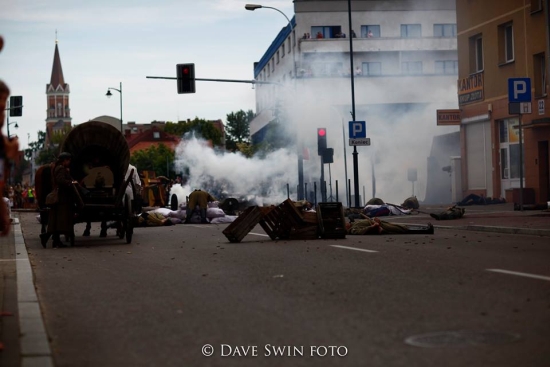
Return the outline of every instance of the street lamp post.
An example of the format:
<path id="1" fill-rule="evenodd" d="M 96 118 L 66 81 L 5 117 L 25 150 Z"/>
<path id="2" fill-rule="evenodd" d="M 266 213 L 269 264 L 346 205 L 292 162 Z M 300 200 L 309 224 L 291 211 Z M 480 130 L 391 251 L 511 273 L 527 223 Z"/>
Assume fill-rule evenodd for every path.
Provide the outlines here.
<path id="1" fill-rule="evenodd" d="M 283 15 L 287 21 L 290 28 L 291 46 L 291 50 L 293 58 L 294 87 L 295 90 L 296 88 L 297 69 L 295 53 L 296 48 L 295 46 L 296 44 L 294 32 L 294 27 L 290 19 L 286 15 L 285 13 L 278 9 L 273 7 L 256 4 L 246 4 L 245 7 L 246 10 L 253 11 L 257 9 L 264 8 L 271 9 L 276 11 Z M 298 152 L 298 178 L 299 182 L 298 187 L 298 199 L 300 200 L 304 198 L 304 194 L 303 191 L 304 187 L 303 172 L 303 162 L 302 151 L 297 140 Z"/>
<path id="2" fill-rule="evenodd" d="M 110 98 L 112 95 L 111 90 L 114 90 L 120 93 L 120 130 L 124 135 L 123 129 L 122 110 L 122 84 L 120 81 L 120 89 L 109 87 L 107 92 L 106 95 L 106 96 Z"/>

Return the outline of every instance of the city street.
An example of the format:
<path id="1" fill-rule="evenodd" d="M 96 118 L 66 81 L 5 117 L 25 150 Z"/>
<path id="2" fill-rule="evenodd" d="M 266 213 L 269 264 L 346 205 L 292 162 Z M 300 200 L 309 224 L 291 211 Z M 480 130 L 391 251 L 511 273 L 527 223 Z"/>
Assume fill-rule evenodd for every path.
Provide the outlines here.
<path id="1" fill-rule="evenodd" d="M 185 225 L 136 229 L 132 244 L 127 244 L 110 233 L 108 238 L 99 238 L 99 224 L 95 222 L 91 237 L 81 237 L 83 226 L 77 225 L 77 243 L 74 248 L 42 249 L 38 237 L 40 227 L 35 219 L 36 213 L 22 212 L 18 214 L 34 275 L 34 279 L 55 366 L 467 366 L 546 366 L 550 364 L 550 247 L 548 237 L 440 229 L 433 235 L 349 236 L 344 240 L 271 241 L 258 225 L 241 243 L 229 243 L 222 232 L 226 225 Z M 441 333 L 428 338 L 413 338 L 428 333 Z"/>

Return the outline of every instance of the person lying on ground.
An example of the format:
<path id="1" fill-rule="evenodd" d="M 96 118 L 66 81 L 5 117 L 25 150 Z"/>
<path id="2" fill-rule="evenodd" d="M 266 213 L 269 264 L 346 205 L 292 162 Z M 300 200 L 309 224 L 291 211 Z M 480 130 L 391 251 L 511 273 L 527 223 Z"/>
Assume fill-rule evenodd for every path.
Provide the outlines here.
<path id="1" fill-rule="evenodd" d="M 465 212 L 465 208 L 460 208 L 455 205 L 453 206 L 448 208 L 444 211 L 439 213 L 431 213 L 430 216 L 435 219 L 438 220 L 443 220 L 458 219 L 463 217 Z"/>
<path id="2" fill-rule="evenodd" d="M 360 220 L 356 220 L 347 224 L 347 233 L 351 235 L 392 234 L 434 234 L 434 229 L 433 224 L 429 223 L 421 228 L 416 227 L 412 228 L 406 225 L 391 223 L 383 221 L 378 218 L 370 218 L 365 216 Z"/>

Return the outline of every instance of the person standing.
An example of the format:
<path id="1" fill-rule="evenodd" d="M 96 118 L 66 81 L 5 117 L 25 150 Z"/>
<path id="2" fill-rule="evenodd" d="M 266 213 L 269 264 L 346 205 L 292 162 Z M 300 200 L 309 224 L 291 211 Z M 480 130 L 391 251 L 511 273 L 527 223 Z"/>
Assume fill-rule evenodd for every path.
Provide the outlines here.
<path id="1" fill-rule="evenodd" d="M 208 223 L 206 216 L 207 207 L 209 202 L 217 201 L 212 195 L 205 191 L 199 189 L 195 189 L 189 196 L 189 200 L 187 204 L 186 213 L 186 219 L 184 223 L 189 224 L 192 214 L 195 209 L 197 205 L 199 206 L 201 219 L 201 223 Z"/>
<path id="2" fill-rule="evenodd" d="M 79 183 L 71 177 L 69 169 L 71 162 L 71 153 L 64 152 L 59 155 L 57 160 L 53 169 L 53 177 L 54 185 L 53 190 L 57 190 L 58 194 L 58 198 L 57 203 L 50 208 L 49 218 L 47 232 L 40 235 L 42 245 L 45 249 L 49 237 L 52 236 L 53 240 L 53 247 L 67 247 L 60 241 L 60 235 L 63 234 L 74 240 L 74 213 L 75 209 L 73 185 Z"/>

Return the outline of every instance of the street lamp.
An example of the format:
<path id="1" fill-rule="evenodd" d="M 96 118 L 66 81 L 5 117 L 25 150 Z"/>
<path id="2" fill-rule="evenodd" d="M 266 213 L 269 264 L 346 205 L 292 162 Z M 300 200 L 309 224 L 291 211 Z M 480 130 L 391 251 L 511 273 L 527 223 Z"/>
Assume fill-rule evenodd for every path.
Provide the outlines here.
<path id="1" fill-rule="evenodd" d="M 109 87 L 108 90 L 106 94 L 106 96 L 110 98 L 112 95 L 111 90 L 114 90 L 120 93 L 120 129 L 121 133 L 125 133 L 123 131 L 122 109 L 122 84 L 120 81 L 120 89 Z"/>
<path id="2" fill-rule="evenodd" d="M 9 139 L 11 137 L 9 129 L 9 126 L 15 124 L 14 128 L 17 129 L 18 129 L 19 126 L 18 125 L 16 121 L 11 122 L 10 123 L 8 119 L 7 126 L 7 135 Z"/>
<path id="3" fill-rule="evenodd" d="M 273 7 L 256 4 L 246 4 L 245 7 L 246 10 L 253 11 L 257 9 L 264 8 L 271 9 L 276 11 L 283 15 L 287 21 L 290 27 L 291 45 L 291 50 L 293 58 L 294 87 L 295 91 L 296 89 L 297 67 L 296 63 L 295 52 L 296 48 L 295 47 L 296 42 L 295 41 L 294 28 L 292 23 L 285 13 L 278 9 Z M 298 187 L 298 199 L 300 200 L 304 198 L 303 187 L 304 187 L 303 174 L 303 162 L 302 151 L 298 145 L 298 178 L 299 182 Z M 297 145 L 299 144 L 297 141 Z"/>
<path id="4" fill-rule="evenodd" d="M 253 11 L 257 9 L 263 8 L 272 9 L 278 12 L 283 15 L 286 19 L 290 27 L 290 33 L 292 42 L 291 49 L 293 57 L 293 66 L 294 78 L 298 77 L 297 76 L 296 71 L 295 50 L 295 37 L 293 33 L 294 32 L 294 28 L 290 20 L 286 15 L 285 13 L 278 9 L 273 7 L 260 5 L 258 4 L 246 4 L 245 7 L 246 10 Z"/>

